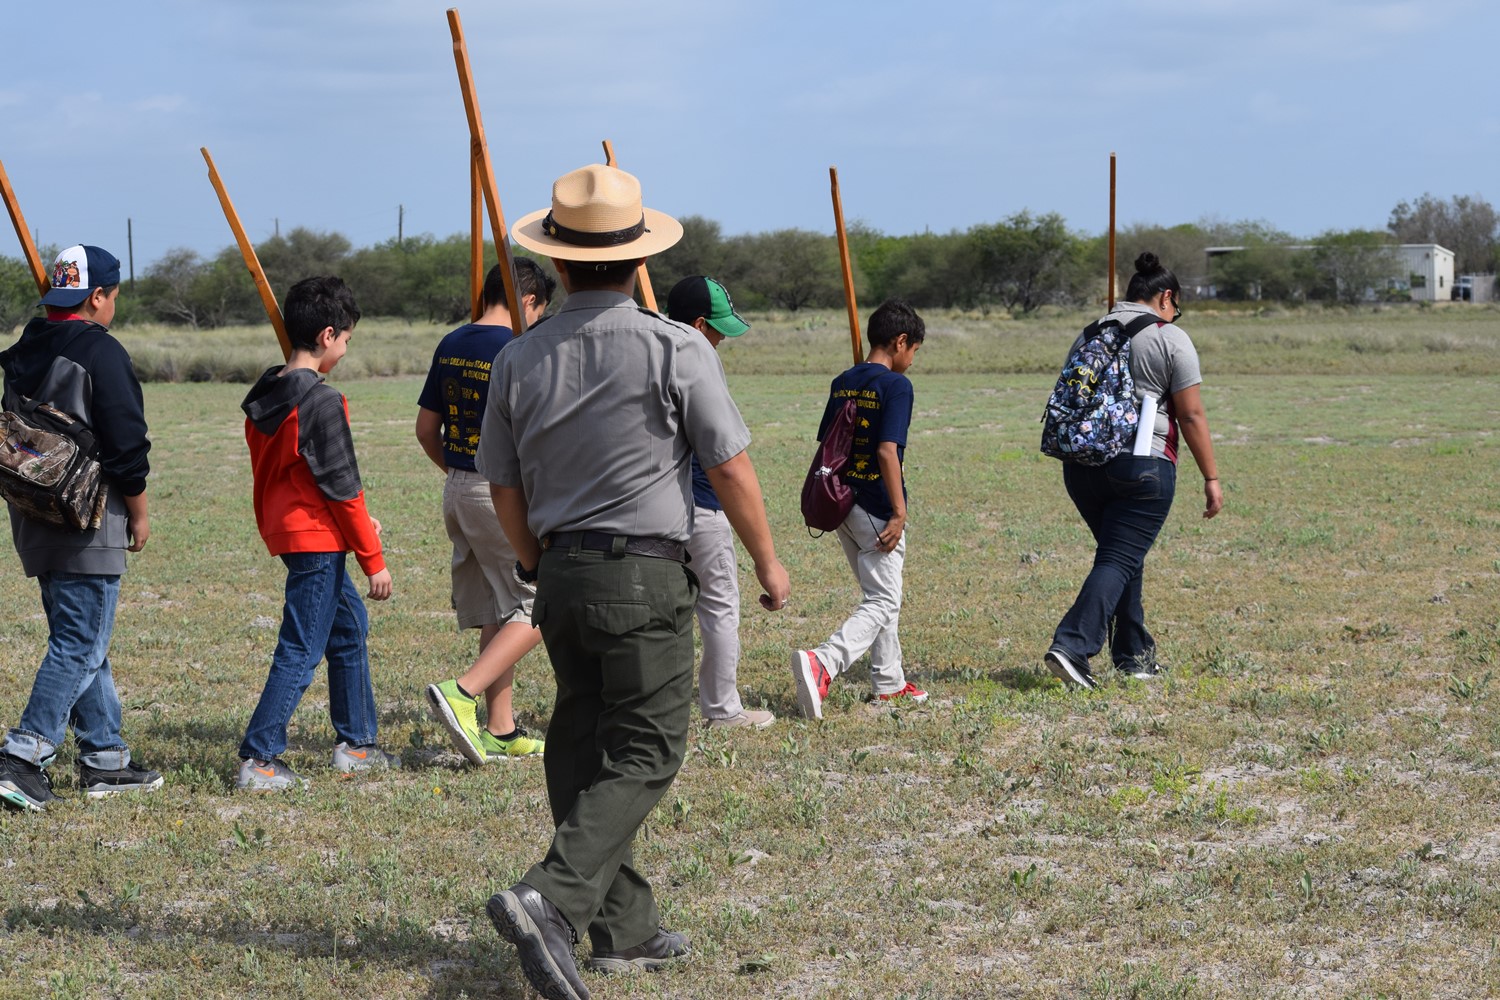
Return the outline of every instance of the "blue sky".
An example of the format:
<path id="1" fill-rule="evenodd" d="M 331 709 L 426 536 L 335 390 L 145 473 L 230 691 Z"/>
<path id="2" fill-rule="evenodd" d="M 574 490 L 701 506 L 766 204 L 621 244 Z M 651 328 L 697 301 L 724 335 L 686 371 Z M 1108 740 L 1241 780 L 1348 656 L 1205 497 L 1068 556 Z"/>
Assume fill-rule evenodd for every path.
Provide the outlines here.
<path id="1" fill-rule="evenodd" d="M 641 177 L 648 206 L 718 220 L 727 234 L 797 227 L 832 232 L 827 167 L 838 166 L 845 214 L 891 234 L 966 228 L 1023 210 L 1061 213 L 1076 230 L 1101 233 L 1107 224 L 1109 152 L 1119 153 L 1119 223 L 1259 219 L 1303 237 L 1329 229 L 1382 226 L 1398 200 L 1475 193 L 1500 202 L 1500 104 L 1493 85 L 1500 7 L 1489 0 L 1166 0 L 934 1 L 742 0 L 556 0 L 527 4 L 489 0 L 460 7 L 507 219 L 546 205 L 553 177 L 601 157 L 600 140 L 611 138 L 622 166 Z M 75 0 L 68 4 L 8 3 L 0 10 L 0 159 L 43 243 L 96 242 L 125 257 L 126 218 L 133 219 L 137 272 L 171 246 L 211 253 L 232 242 L 197 149 L 209 147 L 253 240 L 296 225 L 342 232 L 360 247 L 394 236 L 401 204 L 407 234 L 464 232 L 468 220 L 467 134 L 443 4 L 416 0 L 157 0 L 143 4 Z M 0 253 L 17 257 L 20 245 L 5 226 Z"/>

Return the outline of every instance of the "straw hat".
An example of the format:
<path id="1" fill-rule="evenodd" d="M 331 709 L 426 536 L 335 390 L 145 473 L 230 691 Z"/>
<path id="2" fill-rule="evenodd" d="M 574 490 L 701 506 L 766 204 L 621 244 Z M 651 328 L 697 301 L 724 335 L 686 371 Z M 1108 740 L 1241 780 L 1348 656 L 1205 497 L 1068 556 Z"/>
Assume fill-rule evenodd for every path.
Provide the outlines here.
<path id="1" fill-rule="evenodd" d="M 659 211 L 643 208 L 639 181 L 635 176 L 611 166 L 592 164 L 559 177 L 552 187 L 552 209 L 538 210 L 522 218 L 512 229 L 512 240 L 528 250 L 557 259 L 588 262 L 632 260 L 664 251 L 679 241 L 683 233 L 681 223 Z"/>

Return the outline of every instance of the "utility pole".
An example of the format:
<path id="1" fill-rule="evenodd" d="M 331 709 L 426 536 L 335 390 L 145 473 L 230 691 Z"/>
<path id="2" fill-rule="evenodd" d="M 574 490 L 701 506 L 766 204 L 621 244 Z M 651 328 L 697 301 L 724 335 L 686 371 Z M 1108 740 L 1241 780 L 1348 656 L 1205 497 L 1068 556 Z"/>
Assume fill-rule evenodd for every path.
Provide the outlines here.
<path id="1" fill-rule="evenodd" d="M 398 205 L 398 248 L 404 248 L 404 205 Z"/>
<path id="2" fill-rule="evenodd" d="M 129 270 L 130 290 L 133 295 L 135 288 L 134 268 L 133 259 L 133 220 L 127 217 L 127 239 Z"/>
<path id="3" fill-rule="evenodd" d="M 273 221 L 274 225 L 274 238 L 279 238 L 280 235 L 279 230 L 279 217 L 275 217 Z"/>

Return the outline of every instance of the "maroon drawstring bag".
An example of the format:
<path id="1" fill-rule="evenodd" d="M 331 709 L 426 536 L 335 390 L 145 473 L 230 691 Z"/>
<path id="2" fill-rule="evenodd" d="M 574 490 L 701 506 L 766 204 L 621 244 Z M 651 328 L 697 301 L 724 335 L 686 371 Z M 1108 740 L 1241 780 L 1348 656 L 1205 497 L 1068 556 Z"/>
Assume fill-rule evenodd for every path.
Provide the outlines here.
<path id="1" fill-rule="evenodd" d="M 853 490 L 842 481 L 839 474 L 850 457 L 858 407 L 854 399 L 848 399 L 831 422 L 814 456 L 804 482 L 801 497 L 801 510 L 807 527 L 820 531 L 833 531 L 845 520 L 854 503 Z"/>

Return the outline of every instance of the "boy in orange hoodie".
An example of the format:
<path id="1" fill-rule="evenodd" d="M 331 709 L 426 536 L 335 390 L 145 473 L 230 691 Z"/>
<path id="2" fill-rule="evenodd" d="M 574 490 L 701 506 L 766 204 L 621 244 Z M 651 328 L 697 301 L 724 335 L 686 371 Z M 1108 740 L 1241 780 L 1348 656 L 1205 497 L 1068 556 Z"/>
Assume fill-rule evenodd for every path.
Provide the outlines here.
<path id="1" fill-rule="evenodd" d="M 322 378 L 344 357 L 360 314 L 349 288 L 336 276 L 307 277 L 290 288 L 282 310 L 293 352 L 285 365 L 268 368 L 242 402 L 253 473 L 253 499 L 258 528 L 271 554 L 280 557 L 288 569 L 282 625 L 268 678 L 239 749 L 238 789 L 253 791 L 283 790 L 309 783 L 279 759 L 286 747 L 288 723 L 320 660 L 328 659 L 329 713 L 339 741 L 333 750 L 333 766 L 344 773 L 399 766 L 399 758 L 375 747 L 377 723 L 366 645 L 369 617 L 346 567 L 346 553 L 352 551 L 369 581 L 369 598 L 388 600 L 393 584 L 379 545 L 380 524 L 367 513 L 354 452 L 346 399 Z"/>

